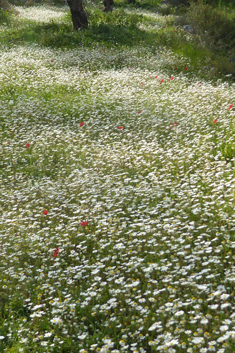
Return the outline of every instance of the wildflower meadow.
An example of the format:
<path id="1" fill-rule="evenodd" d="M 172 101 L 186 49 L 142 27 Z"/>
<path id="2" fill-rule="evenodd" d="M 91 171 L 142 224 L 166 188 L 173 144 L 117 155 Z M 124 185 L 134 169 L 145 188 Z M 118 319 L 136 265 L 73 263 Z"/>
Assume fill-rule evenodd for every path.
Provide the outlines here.
<path id="1" fill-rule="evenodd" d="M 0 352 L 69 353 L 111 352 L 228 353 L 235 353 L 235 212 L 234 168 L 235 156 L 235 84 L 227 78 L 217 78 L 193 63 L 193 59 L 155 42 L 155 35 L 169 30 L 173 16 L 165 16 L 147 9 L 130 7 L 114 10 L 110 18 L 116 21 L 115 12 L 123 11 L 126 24 L 142 35 L 143 43 L 133 34 L 133 42 L 121 42 L 126 34 L 119 22 L 113 25 L 113 33 L 120 33 L 120 37 L 110 37 L 100 10 L 100 22 L 96 26 L 96 39 L 90 28 L 73 35 L 67 6 L 38 5 L 34 6 L 15 6 L 13 13 L 0 22 Z M 71 29 L 63 38 L 64 42 L 53 41 L 68 25 Z M 96 11 L 91 4 L 90 18 L 95 18 Z M 190 41 L 191 34 L 178 31 Z"/>

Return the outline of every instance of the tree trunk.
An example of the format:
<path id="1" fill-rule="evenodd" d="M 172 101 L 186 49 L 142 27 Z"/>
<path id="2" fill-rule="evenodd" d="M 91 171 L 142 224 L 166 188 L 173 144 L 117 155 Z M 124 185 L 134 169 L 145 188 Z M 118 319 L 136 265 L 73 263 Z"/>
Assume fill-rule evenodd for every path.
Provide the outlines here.
<path id="1" fill-rule="evenodd" d="M 73 25 L 74 30 L 76 31 L 80 28 L 87 27 L 88 25 L 87 15 L 83 7 L 83 5 L 82 0 L 67 0 L 68 5 L 69 5 L 72 17 Z"/>
<path id="2" fill-rule="evenodd" d="M 114 2 L 113 0 L 104 0 L 103 2 L 105 9 L 104 7 L 104 11 L 108 12 L 112 12 L 113 8 Z"/>

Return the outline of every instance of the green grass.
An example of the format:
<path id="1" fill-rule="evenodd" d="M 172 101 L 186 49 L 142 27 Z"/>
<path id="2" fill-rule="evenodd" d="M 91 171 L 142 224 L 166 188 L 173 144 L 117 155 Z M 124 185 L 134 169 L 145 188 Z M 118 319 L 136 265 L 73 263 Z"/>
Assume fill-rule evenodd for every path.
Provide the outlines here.
<path id="1" fill-rule="evenodd" d="M 124 11 L 124 3 L 120 1 L 121 8 L 116 10 L 112 13 L 105 13 L 94 5 L 87 8 L 89 19 L 89 28 L 76 32 L 72 32 L 72 23 L 70 13 L 64 15 L 60 22 L 56 21 L 52 21 L 48 23 L 39 23 L 25 20 L 21 22 L 17 20 L 17 16 L 11 15 L 11 21 L 1 34 L 1 42 L 8 46 L 19 44 L 38 44 L 46 47 L 66 49 L 75 48 L 80 45 L 87 47 L 92 47 L 103 46 L 103 48 L 130 47 L 141 46 L 154 52 L 162 46 L 170 48 L 177 54 L 187 57 L 191 60 L 192 65 L 201 77 L 208 76 L 208 72 L 204 73 L 200 68 L 204 67 L 208 67 L 212 77 L 222 77 L 229 74 L 234 75 L 235 69 L 228 59 L 208 47 L 207 48 L 194 36 L 173 25 L 173 18 L 171 15 L 161 20 L 160 28 L 155 28 L 156 21 L 156 17 L 149 16 L 148 13 L 143 14 L 133 11 L 134 7 L 127 7 L 132 11 L 128 12 Z M 10 14 L 6 14 L 8 19 Z"/>
<path id="2" fill-rule="evenodd" d="M 10 15 L 9 11 L 0 8 L 0 24 L 8 24 L 10 21 Z"/>
<path id="3" fill-rule="evenodd" d="M 121 10 L 116 10 L 115 12 L 106 14 L 100 10 L 92 8 L 88 13 L 89 14 L 90 24 L 89 29 L 85 29 L 76 33 L 72 32 L 71 14 L 66 15 L 63 20 L 63 24 L 54 22 L 46 24 L 39 24 L 25 21 L 23 27 L 21 24 L 19 29 L 16 32 L 15 24 L 7 31 L 2 35 L 2 42 L 8 44 L 8 43 L 13 44 L 19 43 L 23 44 L 30 43 L 35 43 L 46 46 L 64 48 L 73 48 L 79 45 L 91 46 L 99 44 L 102 44 L 106 47 L 110 47 L 118 45 L 127 46 L 134 46 L 139 44 L 150 45 L 154 42 L 154 38 L 153 34 L 147 32 L 139 29 L 137 24 L 143 22 L 147 22 L 142 15 L 134 14 L 128 14 Z"/>
<path id="4" fill-rule="evenodd" d="M 174 17 L 156 14 L 155 4 L 146 2 L 128 6 L 121 1 L 113 14 L 102 13 L 100 4 L 88 4 L 90 28 L 73 33 L 70 15 L 64 13 L 64 7 L 34 6 L 34 15 L 41 14 L 45 22 L 33 21 L 31 12 L 27 19 L 6 14 L 5 25 L 0 27 L 0 222 L 0 353 L 15 353 L 136 352 L 140 353 L 169 352 L 172 346 L 174 353 L 205 353 L 209 349 L 222 353 L 234 353 L 235 317 L 233 312 L 234 298 L 235 219 L 234 214 L 235 102 L 234 85 L 229 77 L 224 77 L 230 70 L 225 68 L 219 73 L 203 69 L 215 60 L 210 50 L 198 45 L 193 36 L 173 26 Z M 47 15 L 60 13 L 61 17 L 48 20 Z"/>

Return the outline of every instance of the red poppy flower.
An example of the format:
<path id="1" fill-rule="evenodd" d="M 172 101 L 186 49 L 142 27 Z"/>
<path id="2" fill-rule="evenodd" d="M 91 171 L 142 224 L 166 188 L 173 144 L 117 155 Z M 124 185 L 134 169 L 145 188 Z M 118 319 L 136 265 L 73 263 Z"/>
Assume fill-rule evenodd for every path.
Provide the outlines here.
<path id="1" fill-rule="evenodd" d="M 87 225 L 87 221 L 82 221 L 81 224 L 81 226 L 86 226 Z"/>
<path id="2" fill-rule="evenodd" d="M 233 106 L 233 104 L 231 104 L 228 109 L 229 111 Z"/>
<path id="3" fill-rule="evenodd" d="M 141 111 L 138 111 L 138 115 L 139 114 L 143 111 L 139 110 Z"/>
<path id="4" fill-rule="evenodd" d="M 155 76 L 155 79 L 159 78 L 157 77 L 159 76 Z"/>
<path id="5" fill-rule="evenodd" d="M 51 64 L 52 63 L 55 61 L 51 60 Z"/>
<path id="6" fill-rule="evenodd" d="M 176 70 L 178 68 L 176 67 L 173 69 Z"/>
<path id="7" fill-rule="evenodd" d="M 184 70 L 187 71 L 188 69 L 186 66 Z"/>
<path id="8" fill-rule="evenodd" d="M 171 77 L 171 80 L 174 80 L 174 77 Z"/>
<path id="9" fill-rule="evenodd" d="M 56 257 L 57 257 L 57 256 L 59 252 L 59 248 L 57 246 L 56 249 L 54 251 L 54 255 L 52 256 Z"/>
<path id="10" fill-rule="evenodd" d="M 122 130 L 123 128 L 123 126 L 119 126 L 118 129 Z"/>
<path id="11" fill-rule="evenodd" d="M 43 213 L 45 215 L 49 214 L 48 213 L 48 210 L 44 210 Z"/>
<path id="12" fill-rule="evenodd" d="M 30 145 L 27 141 L 26 146 L 27 147 L 31 146 Z"/>
<path id="13" fill-rule="evenodd" d="M 164 82 L 164 79 L 163 79 L 159 82 L 162 83 Z"/>
<path id="14" fill-rule="evenodd" d="M 217 119 L 216 119 L 212 122 L 215 123 L 217 122 Z"/>
<path id="15" fill-rule="evenodd" d="M 81 128 L 84 124 L 84 122 L 81 122 L 80 125 Z"/>
<path id="16" fill-rule="evenodd" d="M 177 124 L 177 122 L 174 122 L 174 126 L 178 125 Z"/>

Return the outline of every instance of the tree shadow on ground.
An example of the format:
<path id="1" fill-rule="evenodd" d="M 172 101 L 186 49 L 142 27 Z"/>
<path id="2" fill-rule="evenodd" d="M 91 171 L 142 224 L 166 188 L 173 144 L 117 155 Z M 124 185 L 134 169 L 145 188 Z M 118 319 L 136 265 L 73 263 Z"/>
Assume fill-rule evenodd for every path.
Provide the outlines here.
<path id="1" fill-rule="evenodd" d="M 148 32 L 143 29 L 139 28 L 137 22 L 136 24 L 130 23 L 126 25 L 115 23 L 93 23 L 89 28 L 76 32 L 72 31 L 72 24 L 60 23 L 60 24 L 52 22 L 47 24 L 30 22 L 23 27 L 17 29 L 17 31 L 12 27 L 5 32 L 1 38 L 1 42 L 6 45 L 19 44 L 37 44 L 48 47 L 57 48 L 74 48 L 80 45 L 90 47 L 102 43 L 105 47 L 122 46 L 134 47 L 134 46 L 139 45 L 148 46 L 153 44 L 156 39 L 156 34 Z"/>

